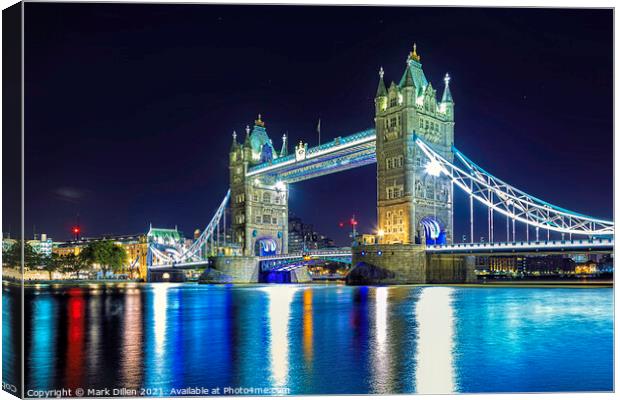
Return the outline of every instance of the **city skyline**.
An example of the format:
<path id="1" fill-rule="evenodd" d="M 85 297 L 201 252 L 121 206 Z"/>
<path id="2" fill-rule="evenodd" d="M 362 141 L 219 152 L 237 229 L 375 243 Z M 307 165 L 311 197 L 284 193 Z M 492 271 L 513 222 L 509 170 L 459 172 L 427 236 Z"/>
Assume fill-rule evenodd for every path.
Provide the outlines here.
<path id="1" fill-rule="evenodd" d="M 448 71 L 452 77 L 451 88 L 456 105 L 455 144 L 474 159 L 486 159 L 482 167 L 536 196 L 566 208 L 612 219 L 612 157 L 611 18 L 603 10 L 582 10 L 494 9 L 358 8 L 355 21 L 343 20 L 347 7 L 332 7 L 326 16 L 316 7 L 150 5 L 137 8 L 132 5 L 61 5 L 27 4 L 26 11 L 33 22 L 26 27 L 26 56 L 34 60 L 26 66 L 26 154 L 26 236 L 33 226 L 57 240 L 69 239 L 77 212 L 85 235 L 137 233 L 154 226 L 177 226 L 187 233 L 204 227 L 228 187 L 228 156 L 233 128 L 240 136 L 260 112 L 276 148 L 280 149 L 282 133 L 289 132 L 289 151 L 300 140 L 317 145 L 316 125 L 320 117 L 323 142 L 373 126 L 373 102 L 380 67 L 384 67 L 386 83 L 399 80 L 412 44 L 416 41 L 426 74 L 438 92 L 443 89 L 443 76 Z M 373 165 L 290 186 L 290 209 L 321 232 L 342 243 L 347 232 L 337 225 L 356 213 L 362 233 L 373 231 L 376 221 L 376 173 Z M 466 213 L 455 219 L 455 242 L 467 230 Z M 454 208 L 465 207 L 466 199 L 456 195 Z M 308 29 L 319 20 L 321 31 Z M 456 35 L 466 25 L 470 28 L 462 35 Z"/>

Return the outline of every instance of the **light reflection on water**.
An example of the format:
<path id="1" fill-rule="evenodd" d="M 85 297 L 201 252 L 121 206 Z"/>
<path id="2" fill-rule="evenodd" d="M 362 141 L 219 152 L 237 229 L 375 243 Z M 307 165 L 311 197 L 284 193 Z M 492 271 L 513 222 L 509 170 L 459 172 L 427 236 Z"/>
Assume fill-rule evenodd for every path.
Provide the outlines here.
<path id="1" fill-rule="evenodd" d="M 269 299 L 269 306 L 268 311 L 270 335 L 269 344 L 269 348 L 272 376 L 272 386 L 278 388 L 286 387 L 287 379 L 289 372 L 289 345 L 291 338 L 289 338 L 289 327 L 291 307 L 297 287 L 288 285 L 279 285 L 265 289 Z"/>
<path id="2" fill-rule="evenodd" d="M 613 290 L 607 289 L 413 287 L 352 287 L 324 285 L 222 286 L 158 284 L 139 286 L 28 289 L 26 293 L 26 377 L 30 389 L 44 390 L 62 387 L 92 387 L 161 388 L 166 396 L 171 388 L 197 387 L 289 387 L 291 394 L 360 393 L 438 393 L 504 391 L 612 390 Z M 3 342 L 15 334 L 10 316 L 3 319 Z M 4 290 L 3 306 L 19 294 Z M 14 357 L 8 352 L 2 362 L 8 366 Z"/>
<path id="3" fill-rule="evenodd" d="M 418 393 L 429 394 L 449 394 L 455 391 L 453 358 L 454 344 L 454 333 L 452 297 L 453 288 L 442 287 L 423 290 L 416 305 L 416 318 L 418 325 L 418 332 L 416 360 L 417 364 L 416 373 L 416 387 Z"/>

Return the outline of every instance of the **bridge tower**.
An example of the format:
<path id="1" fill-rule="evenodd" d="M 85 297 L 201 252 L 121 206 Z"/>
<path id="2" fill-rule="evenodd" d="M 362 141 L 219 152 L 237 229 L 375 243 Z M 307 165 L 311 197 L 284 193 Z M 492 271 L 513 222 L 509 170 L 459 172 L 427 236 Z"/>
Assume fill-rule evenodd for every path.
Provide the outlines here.
<path id="1" fill-rule="evenodd" d="M 280 154 L 275 151 L 272 141 L 267 134 L 264 122 L 259 114 L 258 118 L 255 122 L 252 131 L 247 125 L 245 139 L 243 144 L 237 142 L 237 136 L 233 131 L 233 141 L 229 156 L 232 224 L 232 241 L 240 246 L 244 256 L 266 255 L 273 254 L 286 254 L 288 250 L 288 188 L 285 183 L 276 181 L 274 177 L 264 176 L 257 178 L 251 178 L 246 176 L 248 169 L 254 165 L 272 161 L 286 153 L 286 138 Z"/>
<path id="2" fill-rule="evenodd" d="M 454 104 L 449 87 L 449 77 L 446 73 L 444 93 L 440 102 L 436 101 L 436 91 L 425 76 L 415 44 L 407 59 L 405 70 L 398 84 L 391 82 L 390 87 L 385 86 L 382 67 L 379 73 L 379 83 L 375 99 L 376 148 L 377 163 L 378 213 L 379 243 L 384 244 L 400 243 L 405 244 L 452 243 L 453 227 L 453 188 L 450 179 L 438 173 L 438 166 L 431 164 L 424 154 L 414 143 L 416 134 L 445 158 L 453 161 L 452 147 L 454 139 Z"/>

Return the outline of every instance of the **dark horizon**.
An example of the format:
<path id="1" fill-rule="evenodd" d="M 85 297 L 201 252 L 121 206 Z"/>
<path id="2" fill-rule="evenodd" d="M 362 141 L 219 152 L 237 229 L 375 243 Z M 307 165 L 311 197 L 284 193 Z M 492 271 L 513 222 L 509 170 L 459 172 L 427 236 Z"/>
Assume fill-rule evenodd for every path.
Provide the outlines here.
<path id="1" fill-rule="evenodd" d="M 289 132 L 289 150 L 301 140 L 317 145 L 316 123 L 320 117 L 322 142 L 372 127 L 379 66 L 384 67 L 386 83 L 399 80 L 412 44 L 416 41 L 426 76 L 441 95 L 444 74 L 449 71 L 455 106 L 455 145 L 486 170 L 526 192 L 566 209 L 606 219 L 613 218 L 613 10 L 523 9 L 302 6 L 240 6 L 164 4 L 87 4 L 25 3 L 25 105 L 26 237 L 32 237 L 33 227 L 57 240 L 68 240 L 78 212 L 84 236 L 145 233 L 149 226 L 178 227 L 187 235 L 206 225 L 228 189 L 228 154 L 234 129 L 240 137 L 260 112 L 276 149 L 280 149 L 282 133 Z M 376 173 L 374 165 L 291 185 L 290 210 L 342 245 L 347 235 L 337 224 L 356 213 L 362 232 L 373 232 L 376 221 Z M 469 229 L 465 196 L 455 195 L 455 242 Z M 18 224 L 5 214 L 3 232 Z M 485 223 L 478 223 L 476 231 L 486 229 Z"/>

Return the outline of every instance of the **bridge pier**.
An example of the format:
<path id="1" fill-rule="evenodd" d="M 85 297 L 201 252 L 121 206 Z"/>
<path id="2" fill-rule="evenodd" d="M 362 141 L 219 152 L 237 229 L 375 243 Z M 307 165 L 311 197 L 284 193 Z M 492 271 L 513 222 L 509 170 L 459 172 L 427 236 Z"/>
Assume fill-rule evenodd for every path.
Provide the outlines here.
<path id="1" fill-rule="evenodd" d="M 265 271 L 261 272 L 260 279 L 260 283 L 307 283 L 312 282 L 312 278 L 308 270 L 307 266 L 302 266 L 290 270 L 276 271 Z"/>
<path id="2" fill-rule="evenodd" d="M 358 246 L 352 248 L 352 269 L 347 277 L 347 284 L 354 285 L 377 284 L 416 284 L 439 283 L 457 283 L 476 282 L 476 277 L 474 271 L 474 257 L 468 255 L 438 254 L 427 254 L 425 245 L 405 244 L 379 244 Z"/>
<path id="3" fill-rule="evenodd" d="M 200 283 L 259 283 L 259 261 L 258 257 L 252 256 L 217 256 L 210 258 L 212 267 L 206 269 L 202 276 L 199 278 Z"/>

